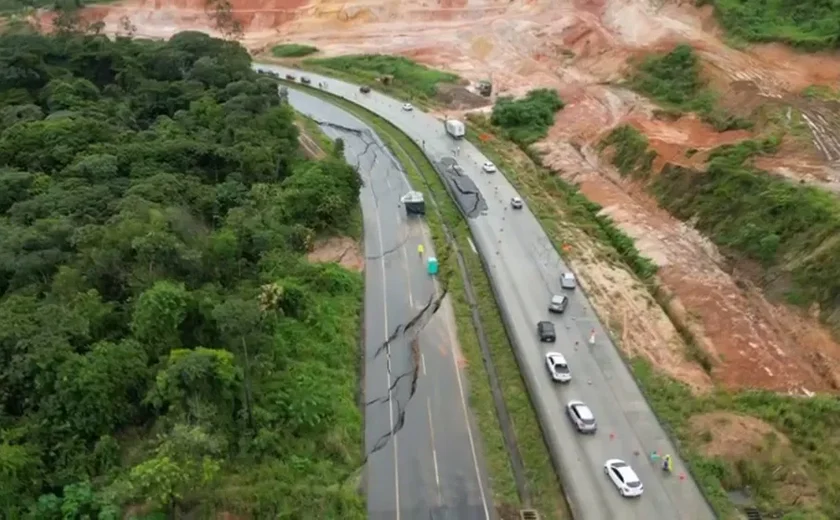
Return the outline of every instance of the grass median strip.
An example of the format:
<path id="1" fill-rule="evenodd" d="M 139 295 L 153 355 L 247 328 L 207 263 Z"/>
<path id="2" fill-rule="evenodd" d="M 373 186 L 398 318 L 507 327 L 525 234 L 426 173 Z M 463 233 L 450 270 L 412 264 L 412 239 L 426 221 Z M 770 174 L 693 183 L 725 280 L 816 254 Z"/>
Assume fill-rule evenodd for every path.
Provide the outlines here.
<path id="1" fill-rule="evenodd" d="M 449 84 L 453 85 L 461 80 L 457 75 L 432 69 L 402 57 L 382 55 L 353 55 L 319 59 L 282 59 L 277 61 L 286 65 L 359 85 L 368 85 L 381 92 L 399 99 L 412 102 L 416 106 L 422 108 L 431 108 L 436 105 L 435 98 L 440 85 Z M 387 83 L 382 80 L 388 78 Z"/>
<path id="2" fill-rule="evenodd" d="M 295 119 L 296 123 L 299 127 L 303 135 L 311 139 L 316 146 L 324 153 L 329 153 L 333 148 L 332 142 L 321 129 L 317 122 L 306 116 L 300 113 L 295 113 Z"/>
<path id="3" fill-rule="evenodd" d="M 460 276 L 447 276 L 457 268 L 454 256 L 448 254 L 443 229 L 444 222 L 451 230 L 464 256 L 470 281 L 476 292 L 480 317 L 490 344 L 492 360 L 497 373 L 522 458 L 533 507 L 546 519 L 568 518 L 565 502 L 534 411 L 509 342 L 487 277 L 470 243 L 468 226 L 448 194 L 442 181 L 417 145 L 392 124 L 359 106 L 335 96 L 307 88 L 306 92 L 326 100 L 357 116 L 375 130 L 403 165 L 413 185 L 419 189 L 427 183 L 439 205 L 440 218 L 433 212 L 427 213 L 427 219 L 441 262 L 441 279 L 448 279 L 456 316 L 460 344 L 466 360 L 471 404 L 481 432 L 496 505 L 503 514 L 521 507 L 512 470 L 492 401 L 491 388 L 484 370 L 478 340 L 471 321 L 471 312 Z"/>

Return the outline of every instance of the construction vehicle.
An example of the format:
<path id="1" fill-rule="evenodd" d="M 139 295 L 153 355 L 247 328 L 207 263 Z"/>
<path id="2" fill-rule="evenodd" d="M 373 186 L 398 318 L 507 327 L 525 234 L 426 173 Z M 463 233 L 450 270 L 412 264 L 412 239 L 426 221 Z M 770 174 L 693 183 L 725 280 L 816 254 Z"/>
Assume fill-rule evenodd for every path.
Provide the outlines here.
<path id="1" fill-rule="evenodd" d="M 464 123 L 458 120 L 453 119 L 449 119 L 444 122 L 446 132 L 452 137 L 456 139 L 460 139 L 464 137 L 465 133 L 465 127 Z"/>

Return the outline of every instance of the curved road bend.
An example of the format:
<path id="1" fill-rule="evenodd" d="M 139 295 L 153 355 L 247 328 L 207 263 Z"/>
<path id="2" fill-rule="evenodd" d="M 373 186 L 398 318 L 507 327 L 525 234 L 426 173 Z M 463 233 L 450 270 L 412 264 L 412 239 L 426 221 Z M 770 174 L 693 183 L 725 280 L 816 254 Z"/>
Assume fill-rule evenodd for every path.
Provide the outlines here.
<path id="1" fill-rule="evenodd" d="M 443 163 L 457 162 L 479 189 L 488 208 L 468 219 L 476 244 L 489 265 L 489 273 L 534 404 L 537 409 L 556 466 L 563 474 L 563 480 L 576 520 L 636 519 L 641 520 L 708 520 L 716 517 L 693 480 L 686 472 L 684 480 L 678 477 L 685 471 L 684 463 L 675 457 L 674 475 L 667 476 L 645 456 L 654 451 L 675 454 L 676 450 L 657 420 L 583 292 L 578 287 L 563 317 L 550 317 L 546 309 L 551 294 L 560 292 L 559 273 L 568 270 L 529 208 L 515 212 L 509 210 L 509 199 L 518 194 L 503 174 L 482 174 L 480 165 L 488 160 L 466 140 L 454 141 L 444 132 L 442 121 L 420 111 L 406 112 L 401 109 L 403 103 L 375 91 L 361 95 L 357 86 L 331 78 L 278 66 L 255 64 L 255 68 L 282 74 L 305 74 L 315 82 L 326 82 L 330 93 L 346 98 L 389 120 L 415 141 L 423 144 L 428 156 L 444 171 Z M 622 458 L 632 465 L 645 485 L 644 495 L 638 499 L 622 499 L 605 475 L 602 464 L 609 458 Z M 576 433 L 564 415 L 564 404 L 571 399 L 581 399 L 591 406 L 599 422 L 599 432 L 593 436 L 583 436 Z M 554 385 L 547 376 L 542 356 L 550 350 L 557 350 L 567 355 L 574 380 L 567 386 Z M 542 345 L 536 336 L 535 323 L 546 318 L 555 322 L 558 342 L 553 346 Z M 596 344 L 590 348 L 587 343 L 592 329 L 596 335 Z"/>
<path id="2" fill-rule="evenodd" d="M 454 318 L 449 299 L 443 299 L 437 312 L 424 308 L 441 294 L 416 249 L 422 242 L 427 256 L 435 254 L 423 219 L 408 218 L 399 200 L 410 188 L 402 169 L 373 131 L 356 118 L 323 100 L 289 89 L 289 101 L 296 110 L 322 123 L 321 127 L 331 139 L 344 139 L 346 160 L 357 166 L 365 182 L 361 194 L 365 236 L 365 371 L 367 483 L 369 519 L 376 520 L 487 520 L 494 518 L 478 434 L 467 406 L 466 380 L 461 370 Z M 402 328 L 421 313 L 423 317 L 404 333 Z"/>

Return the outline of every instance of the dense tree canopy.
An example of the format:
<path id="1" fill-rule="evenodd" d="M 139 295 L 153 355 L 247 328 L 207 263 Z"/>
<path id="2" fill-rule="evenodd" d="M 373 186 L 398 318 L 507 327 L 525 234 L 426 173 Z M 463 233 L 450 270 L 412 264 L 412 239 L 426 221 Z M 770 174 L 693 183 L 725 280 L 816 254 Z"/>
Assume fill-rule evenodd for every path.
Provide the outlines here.
<path id="1" fill-rule="evenodd" d="M 235 511 L 266 518 L 352 518 L 364 516 L 364 506 L 346 482 L 359 463 L 360 416 L 354 402 L 360 277 L 337 266 L 308 264 L 303 256 L 316 236 L 340 230 L 355 212 L 361 182 L 355 170 L 333 155 L 319 162 L 306 160 L 298 149 L 292 112 L 278 97 L 275 81 L 252 72 L 248 54 L 237 44 L 186 31 L 163 43 L 75 34 L 48 37 L 26 33 L 0 35 L 0 517 L 47 519 L 118 518 L 127 506 L 146 513 Z"/>

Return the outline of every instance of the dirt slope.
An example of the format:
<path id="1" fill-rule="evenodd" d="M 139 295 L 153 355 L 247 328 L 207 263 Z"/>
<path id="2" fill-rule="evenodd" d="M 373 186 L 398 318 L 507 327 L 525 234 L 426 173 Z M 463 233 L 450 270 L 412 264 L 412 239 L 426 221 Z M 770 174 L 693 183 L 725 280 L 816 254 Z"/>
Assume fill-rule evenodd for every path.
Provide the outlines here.
<path id="1" fill-rule="evenodd" d="M 787 142 L 783 157 L 763 161 L 761 167 L 836 190 L 840 187 L 840 143 L 833 130 L 840 116 L 837 105 L 792 97 L 811 84 L 836 84 L 840 78 L 840 58 L 827 55 L 799 55 L 779 45 L 763 45 L 742 52 L 724 46 L 708 8 L 696 9 L 690 3 L 653 0 L 574 0 L 557 3 L 544 0 L 395 0 L 321 1 L 291 0 L 232 0 L 233 14 L 245 27 L 244 45 L 257 49 L 282 40 L 313 44 L 329 55 L 366 52 L 403 54 L 426 64 L 451 70 L 473 81 L 490 77 L 500 93 L 521 94 L 537 86 L 556 88 L 567 103 L 549 137 L 539 146 L 547 152 L 548 163 L 570 180 L 582 183 L 582 190 L 639 241 L 639 249 L 660 264 L 662 279 L 686 321 L 718 364 L 713 375 L 730 387 L 761 387 L 797 393 L 837 389 L 840 384 L 840 347 L 811 318 L 793 310 L 771 304 L 722 258 L 705 238 L 660 210 L 640 189 L 623 181 L 592 152 L 592 146 L 609 128 L 628 121 L 648 135 L 652 145 L 664 159 L 691 164 L 684 154 L 690 147 L 701 151 L 749 137 L 746 132 L 717 133 L 692 117 L 674 122 L 655 120 L 650 102 L 611 84 L 622 78 L 629 57 L 651 50 L 667 50 L 677 41 L 690 41 L 698 50 L 709 78 L 732 106 L 756 105 L 767 101 L 793 104 L 801 127 L 800 140 Z M 185 28 L 213 32 L 203 0 L 131 0 L 114 5 L 90 7 L 89 18 L 104 21 L 110 31 L 119 31 L 121 18 L 128 17 L 140 36 L 165 37 Z"/>

